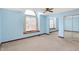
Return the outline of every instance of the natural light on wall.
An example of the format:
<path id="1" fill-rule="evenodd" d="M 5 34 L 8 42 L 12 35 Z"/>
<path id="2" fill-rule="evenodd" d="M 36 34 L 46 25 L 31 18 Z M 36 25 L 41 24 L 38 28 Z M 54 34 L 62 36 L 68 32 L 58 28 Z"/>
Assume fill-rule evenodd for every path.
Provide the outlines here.
<path id="1" fill-rule="evenodd" d="M 35 11 L 29 10 L 25 10 L 25 13 L 23 14 L 29 15 L 36 16 L 34 12 Z"/>

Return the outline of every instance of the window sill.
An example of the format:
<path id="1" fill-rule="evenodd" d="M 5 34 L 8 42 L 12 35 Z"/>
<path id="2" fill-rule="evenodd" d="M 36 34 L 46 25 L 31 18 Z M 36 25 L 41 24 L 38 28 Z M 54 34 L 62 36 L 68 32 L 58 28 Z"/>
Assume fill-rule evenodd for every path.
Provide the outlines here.
<path id="1" fill-rule="evenodd" d="M 33 31 L 29 31 L 23 32 L 23 34 L 27 34 L 31 33 L 40 32 L 39 30 L 31 30 Z"/>

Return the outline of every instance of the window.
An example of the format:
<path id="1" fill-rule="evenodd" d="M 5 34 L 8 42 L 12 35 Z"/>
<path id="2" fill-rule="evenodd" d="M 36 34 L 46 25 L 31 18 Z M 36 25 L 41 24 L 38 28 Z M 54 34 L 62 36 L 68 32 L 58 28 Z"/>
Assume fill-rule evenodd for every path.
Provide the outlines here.
<path id="1" fill-rule="evenodd" d="M 38 22 L 36 16 L 37 15 L 33 12 L 35 11 L 27 10 L 25 12 L 26 17 L 25 15 L 25 27 L 24 31 L 25 29 L 24 34 L 35 32 L 38 32 Z"/>
<path id="2" fill-rule="evenodd" d="M 50 17 L 50 28 L 54 28 L 55 30 L 56 26 L 56 18 Z"/>

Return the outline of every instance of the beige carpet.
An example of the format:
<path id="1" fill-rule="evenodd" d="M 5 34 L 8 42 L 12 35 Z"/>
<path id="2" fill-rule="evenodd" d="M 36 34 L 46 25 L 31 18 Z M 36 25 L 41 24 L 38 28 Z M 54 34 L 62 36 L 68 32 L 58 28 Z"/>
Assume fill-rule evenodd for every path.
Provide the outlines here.
<path id="1" fill-rule="evenodd" d="M 52 32 L 54 33 L 50 33 L 50 35 L 46 35 L 36 36 L 34 37 L 21 40 L 10 42 L 2 44 L 1 49 L 1 51 L 78 51 L 79 49 L 79 39 L 74 40 L 70 39 L 66 38 L 68 39 L 63 38 L 65 39 L 58 38 L 58 36 L 56 32 Z"/>

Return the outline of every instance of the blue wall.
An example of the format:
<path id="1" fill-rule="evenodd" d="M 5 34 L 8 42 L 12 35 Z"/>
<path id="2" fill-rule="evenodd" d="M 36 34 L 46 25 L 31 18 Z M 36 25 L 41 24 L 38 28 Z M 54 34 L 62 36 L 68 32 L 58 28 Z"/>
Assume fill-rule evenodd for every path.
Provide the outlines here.
<path id="1" fill-rule="evenodd" d="M 46 33 L 49 34 L 50 32 L 50 28 L 49 30 L 50 26 L 49 16 L 44 17 L 46 18 L 45 22 L 46 20 L 46 26 L 45 24 L 46 28 Z"/>
<path id="2" fill-rule="evenodd" d="M 23 20 L 22 20 L 24 16 L 23 13 L 10 11 L 8 10 L 2 10 L 3 17 L 2 22 L 3 20 L 2 26 L 3 24 L 2 28 L 3 27 L 2 29 L 3 37 L 2 41 L 5 41 L 14 39 L 21 38 L 19 37 L 23 35 L 20 34 L 22 34 L 21 30 L 22 32 L 22 26 Z"/>
<path id="3" fill-rule="evenodd" d="M 0 41 L 1 43 L 2 35 L 2 20 L 1 16 L 2 16 L 0 11 Z"/>
<path id="4" fill-rule="evenodd" d="M 24 13 L 16 11 L 6 10 L 7 9 L 2 9 L 2 15 L 3 13 L 2 20 L 3 23 L 2 24 L 3 29 L 2 27 L 2 39 L 3 37 L 2 42 L 3 42 L 16 39 L 27 37 L 40 34 L 46 33 L 49 31 L 45 30 L 48 28 L 46 26 L 47 22 L 47 18 L 46 17 L 48 16 L 40 15 L 39 16 L 41 25 L 40 23 L 40 32 L 33 33 L 27 34 L 23 34 L 24 30 L 24 20 L 25 16 Z"/>
<path id="5" fill-rule="evenodd" d="M 46 23 L 47 19 L 46 16 L 41 15 L 40 18 L 40 28 L 41 32 L 40 30 L 41 33 L 46 33 L 47 31 L 46 29 L 47 25 L 46 27 L 47 23 L 46 25 L 47 21 Z"/>

